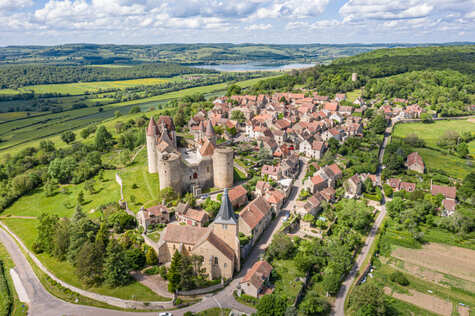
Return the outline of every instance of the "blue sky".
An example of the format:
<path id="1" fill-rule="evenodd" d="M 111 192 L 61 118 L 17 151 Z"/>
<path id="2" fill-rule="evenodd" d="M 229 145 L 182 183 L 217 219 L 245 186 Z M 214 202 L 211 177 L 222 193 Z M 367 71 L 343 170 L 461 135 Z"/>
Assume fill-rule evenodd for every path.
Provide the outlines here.
<path id="1" fill-rule="evenodd" d="M 16 45 L 39 44 L 47 45 L 84 42 L 94 43 L 136 44 L 218 42 L 297 43 L 371 43 L 404 42 L 411 43 L 434 42 L 475 41 L 475 0 L 177 0 L 171 1 L 155 0 L 0 0 L 0 45 Z"/>

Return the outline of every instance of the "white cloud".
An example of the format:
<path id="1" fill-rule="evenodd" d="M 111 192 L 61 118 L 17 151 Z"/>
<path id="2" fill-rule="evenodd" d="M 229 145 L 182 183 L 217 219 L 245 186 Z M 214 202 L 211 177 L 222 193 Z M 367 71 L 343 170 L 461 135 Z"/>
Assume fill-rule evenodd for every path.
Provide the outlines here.
<path id="1" fill-rule="evenodd" d="M 0 10 L 11 11 L 9 10 L 21 9 L 27 7 L 29 7 L 33 5 L 33 1 L 31 0 L 0 0 Z"/>
<path id="2" fill-rule="evenodd" d="M 267 30 L 273 27 L 272 26 L 271 24 L 251 24 L 253 25 L 246 26 L 245 29 L 248 30 L 252 31 L 255 30 Z"/>

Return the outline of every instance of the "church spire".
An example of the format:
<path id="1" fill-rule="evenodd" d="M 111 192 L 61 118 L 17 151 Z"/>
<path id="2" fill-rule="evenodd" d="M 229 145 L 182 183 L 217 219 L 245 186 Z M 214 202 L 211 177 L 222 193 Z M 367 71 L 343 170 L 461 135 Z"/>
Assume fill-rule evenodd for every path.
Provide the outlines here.
<path id="1" fill-rule="evenodd" d="M 229 189 L 225 188 L 223 194 L 220 208 L 218 214 L 215 219 L 213 223 L 222 224 L 234 224 L 234 226 L 237 222 L 232 207 L 232 205 L 228 196 L 228 190 Z"/>

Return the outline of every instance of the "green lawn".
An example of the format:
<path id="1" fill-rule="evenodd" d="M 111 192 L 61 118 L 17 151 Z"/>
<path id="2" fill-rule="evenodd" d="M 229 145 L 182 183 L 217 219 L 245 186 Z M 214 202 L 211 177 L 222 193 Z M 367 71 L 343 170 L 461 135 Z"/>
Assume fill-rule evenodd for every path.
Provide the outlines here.
<path id="1" fill-rule="evenodd" d="M 451 130 L 459 133 L 466 132 L 470 132 L 475 133 L 475 123 L 464 120 L 443 120 L 428 124 L 420 123 L 408 123 L 396 125 L 393 134 L 393 138 L 403 138 L 411 134 L 415 134 L 425 141 L 426 147 L 422 148 L 413 148 L 413 150 L 418 152 L 422 157 L 428 170 L 435 169 L 439 169 L 456 178 L 463 179 L 469 172 L 473 171 L 473 167 L 468 159 L 462 159 L 454 155 L 450 154 L 444 149 L 437 146 L 438 139 L 447 131 Z M 470 156 L 475 157 L 475 140 L 469 143 Z"/>
<path id="2" fill-rule="evenodd" d="M 357 98 L 361 96 L 362 92 L 361 93 L 361 89 L 356 89 L 352 91 L 346 93 L 347 99 L 350 102 L 354 102 Z"/>
<path id="3" fill-rule="evenodd" d="M 208 309 L 195 314 L 193 315 L 206 316 L 225 316 L 229 314 L 231 310 L 230 309 L 212 308 L 210 309 Z"/>
<path id="4" fill-rule="evenodd" d="M 459 133 L 471 131 L 469 132 L 475 133 L 475 122 L 471 122 L 467 120 L 444 120 L 440 121 L 436 121 L 433 123 L 428 124 L 424 123 L 411 123 L 397 124 L 393 132 L 393 136 L 402 138 L 411 134 L 415 134 L 425 141 L 427 147 L 437 147 L 437 143 L 440 137 L 447 131 L 455 131 Z M 471 142 L 470 147 L 470 152 L 473 156 L 475 153 L 475 142 Z"/>
<path id="5" fill-rule="evenodd" d="M 305 277 L 297 269 L 293 260 L 273 260 L 272 265 L 279 276 L 281 278 L 275 282 L 275 291 L 276 293 L 290 297 L 293 299 L 295 298 L 303 285 L 303 283 L 295 280 L 299 277 Z"/>
<path id="6" fill-rule="evenodd" d="M 137 282 L 133 282 L 124 287 L 110 288 L 104 285 L 99 287 L 86 288 L 76 276 L 75 273 L 74 268 L 69 262 L 65 261 L 61 262 L 45 253 L 37 255 L 37 256 L 45 266 L 59 278 L 70 284 L 79 288 L 86 289 L 92 292 L 124 299 L 144 301 L 165 301 L 169 299 L 157 295 L 148 288 Z M 37 220 L 33 220 L 9 218 L 7 219 L 1 219 L 16 235 L 20 237 L 25 244 L 30 250 L 36 238 L 37 234 L 36 228 L 37 224 Z"/>
<path id="7" fill-rule="evenodd" d="M 4 263 L 5 275 L 7 279 L 9 289 L 14 298 L 13 306 L 10 315 L 13 316 L 22 316 L 27 314 L 28 307 L 24 304 L 19 301 L 14 285 L 9 272 L 11 268 L 14 268 L 15 266 L 14 262 L 11 259 L 9 254 L 6 250 L 4 246 L 0 242 L 0 260 Z"/>

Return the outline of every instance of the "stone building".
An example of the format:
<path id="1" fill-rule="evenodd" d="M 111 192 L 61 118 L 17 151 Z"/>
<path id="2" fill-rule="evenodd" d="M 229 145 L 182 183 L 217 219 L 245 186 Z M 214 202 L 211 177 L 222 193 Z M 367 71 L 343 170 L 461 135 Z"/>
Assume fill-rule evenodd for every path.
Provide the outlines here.
<path id="1" fill-rule="evenodd" d="M 216 187 L 221 189 L 232 187 L 233 181 L 233 149 L 229 147 L 216 147 L 216 136 L 209 120 L 206 122 L 206 128 L 203 133 L 199 135 L 199 142 L 195 143 L 194 148 L 177 148 L 175 127 L 172 119 L 168 116 L 161 116 L 156 124 L 152 117 L 146 131 L 148 162 L 148 169 L 150 173 L 158 173 L 160 181 L 160 190 L 169 187 L 173 188 L 175 192 L 180 194 L 184 192 L 192 192 L 196 195 L 201 194 L 201 190 L 212 187 Z"/>
<path id="2" fill-rule="evenodd" d="M 158 258 L 160 263 L 165 263 L 170 262 L 175 251 L 179 251 L 187 255 L 197 255 L 204 257 L 203 266 L 210 279 L 216 279 L 220 278 L 227 279 L 232 278 L 234 271 L 240 271 L 240 245 L 238 237 L 239 229 L 239 223 L 234 214 L 231 203 L 229 199 L 227 189 L 225 189 L 223 194 L 221 206 L 215 219 L 208 227 L 190 226 L 185 226 L 174 224 L 168 225 L 158 247 Z"/>
<path id="3" fill-rule="evenodd" d="M 146 209 L 143 207 L 140 209 L 136 216 L 138 224 L 143 227 L 145 232 L 147 231 L 149 226 L 159 224 L 167 224 L 170 220 L 170 212 L 168 208 L 164 205 L 157 205 Z"/>
<path id="4" fill-rule="evenodd" d="M 408 169 L 420 173 L 424 173 L 425 166 L 422 158 L 417 152 L 413 152 L 407 156 L 407 160 L 406 164 Z"/>
<path id="5" fill-rule="evenodd" d="M 261 294 L 268 284 L 269 280 L 273 267 L 266 261 L 260 260 L 255 263 L 242 279 L 240 282 L 240 287 L 245 294 L 258 298 L 257 297 Z"/>

